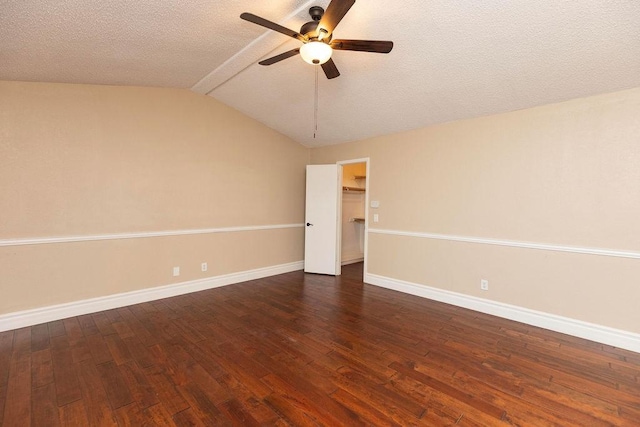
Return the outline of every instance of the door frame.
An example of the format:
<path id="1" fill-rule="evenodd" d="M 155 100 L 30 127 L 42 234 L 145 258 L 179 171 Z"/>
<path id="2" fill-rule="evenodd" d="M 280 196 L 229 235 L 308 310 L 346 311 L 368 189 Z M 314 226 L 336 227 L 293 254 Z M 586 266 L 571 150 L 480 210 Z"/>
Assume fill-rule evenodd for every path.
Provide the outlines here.
<path id="1" fill-rule="evenodd" d="M 339 176 L 339 191 L 338 204 L 337 227 L 338 231 L 337 240 L 337 271 L 339 276 L 341 274 L 342 260 L 342 199 L 343 165 L 349 164 L 362 163 L 366 163 L 365 196 L 365 207 L 364 212 L 365 218 L 364 227 L 364 257 L 363 278 L 367 275 L 368 255 L 368 240 L 369 218 L 369 203 L 370 193 L 369 189 L 370 183 L 370 160 L 369 156 L 364 158 L 337 161 L 336 163 L 340 165 Z"/>

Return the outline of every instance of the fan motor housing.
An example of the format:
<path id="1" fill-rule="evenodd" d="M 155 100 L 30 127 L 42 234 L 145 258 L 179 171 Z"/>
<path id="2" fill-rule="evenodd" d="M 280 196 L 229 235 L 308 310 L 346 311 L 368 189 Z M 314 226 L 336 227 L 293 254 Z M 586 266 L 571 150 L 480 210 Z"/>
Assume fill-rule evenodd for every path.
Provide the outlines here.
<path id="1" fill-rule="evenodd" d="M 316 30 L 320 22 L 316 21 L 311 21 L 302 25 L 301 30 L 300 28 L 300 33 L 304 35 L 309 35 L 309 36 L 316 33 Z"/>
<path id="2" fill-rule="evenodd" d="M 316 39 L 318 36 L 317 32 L 317 28 L 322 17 L 324 13 L 324 9 L 319 6 L 314 6 L 309 9 L 309 14 L 313 20 L 302 25 L 299 33 L 306 36 L 310 39 Z M 331 40 L 331 36 L 324 38 L 327 42 Z"/>
<path id="3" fill-rule="evenodd" d="M 313 6 L 309 9 L 309 13 L 313 21 L 320 21 L 324 13 L 324 9 L 322 7 L 318 6 Z"/>

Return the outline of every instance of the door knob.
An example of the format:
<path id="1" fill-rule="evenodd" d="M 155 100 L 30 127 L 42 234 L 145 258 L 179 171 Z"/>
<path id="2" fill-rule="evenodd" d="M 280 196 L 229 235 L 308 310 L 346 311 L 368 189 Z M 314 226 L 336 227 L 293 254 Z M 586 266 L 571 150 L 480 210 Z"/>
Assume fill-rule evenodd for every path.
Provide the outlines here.
<path id="1" fill-rule="evenodd" d="M 307 228 L 308 226 L 312 226 L 314 225 L 308 222 L 306 224 Z"/>

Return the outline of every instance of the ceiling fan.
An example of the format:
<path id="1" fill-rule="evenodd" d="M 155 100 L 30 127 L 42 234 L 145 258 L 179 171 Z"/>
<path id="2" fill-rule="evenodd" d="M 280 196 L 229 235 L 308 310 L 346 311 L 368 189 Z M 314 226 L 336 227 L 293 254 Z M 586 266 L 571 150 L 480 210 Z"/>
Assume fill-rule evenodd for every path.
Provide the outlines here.
<path id="1" fill-rule="evenodd" d="M 320 65 L 328 79 L 337 78 L 340 74 L 331 56 L 333 50 L 346 50 L 379 53 L 389 53 L 393 47 L 393 41 L 347 40 L 341 39 L 332 40 L 333 32 L 335 28 L 353 5 L 356 0 L 332 0 L 325 11 L 322 7 L 314 6 L 309 9 L 312 21 L 305 23 L 298 32 L 289 29 L 273 22 L 249 13 L 243 13 L 239 16 L 245 20 L 278 32 L 301 41 L 303 45 L 299 48 L 288 51 L 259 62 L 260 65 L 268 66 L 299 54 L 305 62 L 314 65 Z"/>

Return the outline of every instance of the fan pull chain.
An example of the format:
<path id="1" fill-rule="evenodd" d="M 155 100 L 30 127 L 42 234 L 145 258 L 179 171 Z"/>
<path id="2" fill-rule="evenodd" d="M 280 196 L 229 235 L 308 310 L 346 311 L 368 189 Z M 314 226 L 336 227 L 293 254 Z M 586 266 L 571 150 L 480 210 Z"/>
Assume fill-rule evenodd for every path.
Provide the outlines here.
<path id="1" fill-rule="evenodd" d="M 313 138 L 316 139 L 316 135 L 318 127 L 318 105 L 319 89 L 318 70 L 319 66 L 315 66 L 315 89 L 314 110 L 314 133 Z"/>

